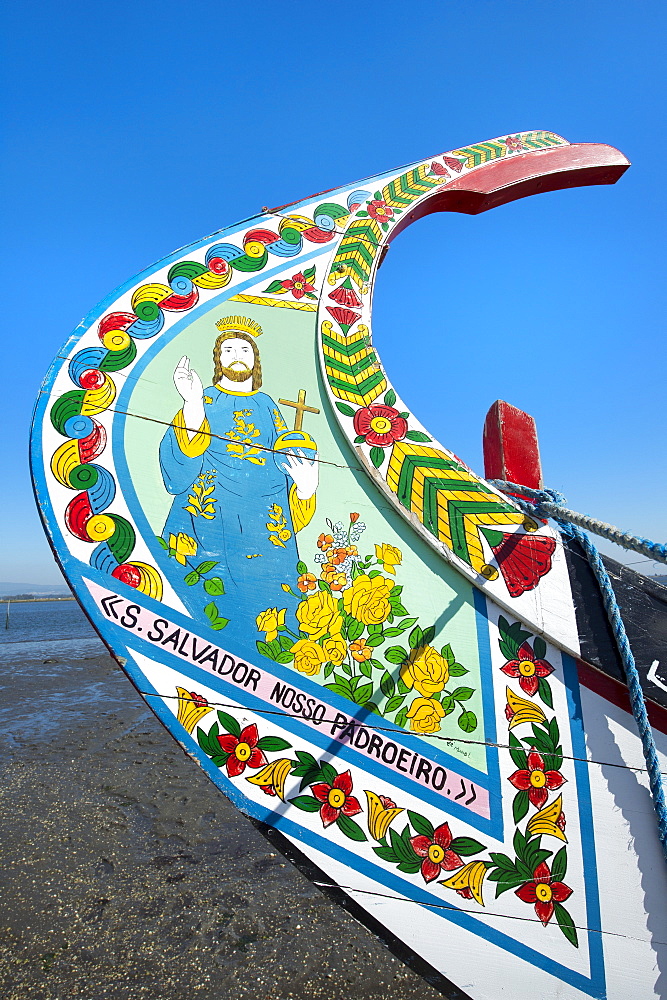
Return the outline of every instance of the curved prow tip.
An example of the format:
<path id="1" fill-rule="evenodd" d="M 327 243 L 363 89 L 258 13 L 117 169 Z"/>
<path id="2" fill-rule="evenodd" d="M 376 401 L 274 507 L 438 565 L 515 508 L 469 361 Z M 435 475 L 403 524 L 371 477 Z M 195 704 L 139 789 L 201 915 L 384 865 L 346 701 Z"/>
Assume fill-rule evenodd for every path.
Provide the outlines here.
<path id="1" fill-rule="evenodd" d="M 401 231 L 419 218 L 437 212 L 453 212 L 476 215 L 507 203 L 536 194 L 583 186 L 614 184 L 632 164 L 618 149 L 608 145 L 595 143 L 575 143 L 526 152 L 515 156 L 496 159 L 445 184 L 436 193 L 413 208 L 392 231 L 388 243 Z"/>
<path id="2" fill-rule="evenodd" d="M 535 418 L 520 409 L 502 400 L 497 400 L 490 408 L 486 416 L 483 433 L 483 448 L 485 475 L 486 479 L 498 479 L 535 489 L 543 489 L 543 482 Z"/>

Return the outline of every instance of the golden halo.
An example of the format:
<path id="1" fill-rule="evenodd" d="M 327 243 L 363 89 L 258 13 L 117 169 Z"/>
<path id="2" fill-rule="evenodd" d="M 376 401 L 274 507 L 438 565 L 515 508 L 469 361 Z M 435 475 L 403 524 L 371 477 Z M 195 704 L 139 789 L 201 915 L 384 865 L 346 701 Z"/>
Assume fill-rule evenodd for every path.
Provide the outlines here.
<path id="1" fill-rule="evenodd" d="M 233 331 L 241 331 L 251 335 L 254 337 L 258 337 L 262 335 L 263 331 L 261 327 L 257 322 L 246 317 L 238 316 L 232 316 L 218 320 L 215 325 L 220 332 Z"/>

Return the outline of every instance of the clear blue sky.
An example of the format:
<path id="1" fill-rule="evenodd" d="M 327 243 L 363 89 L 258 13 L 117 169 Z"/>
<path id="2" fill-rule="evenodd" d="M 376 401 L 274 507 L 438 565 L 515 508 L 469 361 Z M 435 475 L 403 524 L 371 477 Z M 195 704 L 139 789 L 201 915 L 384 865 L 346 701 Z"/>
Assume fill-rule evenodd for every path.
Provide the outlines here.
<path id="1" fill-rule="evenodd" d="M 499 396 L 529 411 L 537 418 L 546 482 L 564 492 L 573 506 L 657 539 L 667 538 L 665 451 L 665 198 L 665 2 L 565 0 L 456 0 L 426 4 L 384 3 L 204 3 L 25 0 L 4 6 L 2 205 L 3 230 L 2 305 L 3 326 L 0 581 L 55 581 L 59 578 L 35 512 L 27 468 L 27 443 L 32 404 L 49 363 L 80 318 L 113 288 L 164 254 L 255 212 L 464 144 L 527 129 L 550 129 L 573 141 L 603 141 L 619 147 L 634 164 L 615 187 L 582 189 L 529 198 L 475 218 L 442 214 L 419 222 L 394 242 L 377 281 L 374 322 L 376 344 L 399 389 L 438 438 L 481 471 L 481 429 L 488 406 Z"/>

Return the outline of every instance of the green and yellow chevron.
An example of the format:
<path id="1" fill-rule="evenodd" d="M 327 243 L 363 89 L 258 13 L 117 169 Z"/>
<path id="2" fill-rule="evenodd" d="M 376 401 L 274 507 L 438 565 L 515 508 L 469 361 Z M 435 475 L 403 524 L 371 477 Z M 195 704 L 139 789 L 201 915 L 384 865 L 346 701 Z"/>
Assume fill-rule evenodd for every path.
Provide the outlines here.
<path id="1" fill-rule="evenodd" d="M 488 571 L 478 531 L 479 525 L 508 525 L 524 523 L 525 516 L 490 491 L 484 483 L 443 452 L 427 446 L 398 441 L 393 447 L 387 474 L 387 483 L 404 507 L 417 515 L 427 530 L 436 537 L 477 572 Z"/>
<path id="2" fill-rule="evenodd" d="M 465 157 L 465 166 L 469 168 L 476 167 L 506 155 L 509 149 L 503 139 L 484 142 L 452 151 L 451 156 Z M 538 131 L 519 134 L 524 150 L 532 150 L 557 145 L 567 144 L 566 140 L 550 132 Z"/>
<path id="3" fill-rule="evenodd" d="M 390 181 L 382 190 L 382 199 L 392 208 L 400 209 L 410 205 L 415 200 L 444 182 L 446 178 L 430 174 L 430 165 L 421 165 Z"/>
<path id="4" fill-rule="evenodd" d="M 376 354 L 367 342 L 367 327 L 359 323 L 352 340 L 334 330 L 331 322 L 327 320 L 322 322 L 322 344 L 328 383 L 333 393 L 337 398 L 362 406 L 367 406 L 386 390 L 387 385 L 385 377 L 378 363 Z"/>
<path id="5" fill-rule="evenodd" d="M 332 265 L 332 272 L 339 275 L 344 270 L 353 278 L 358 285 L 363 285 L 368 279 L 372 265 L 381 242 L 382 232 L 377 222 L 373 218 L 355 220 L 348 228 L 340 244 Z"/>

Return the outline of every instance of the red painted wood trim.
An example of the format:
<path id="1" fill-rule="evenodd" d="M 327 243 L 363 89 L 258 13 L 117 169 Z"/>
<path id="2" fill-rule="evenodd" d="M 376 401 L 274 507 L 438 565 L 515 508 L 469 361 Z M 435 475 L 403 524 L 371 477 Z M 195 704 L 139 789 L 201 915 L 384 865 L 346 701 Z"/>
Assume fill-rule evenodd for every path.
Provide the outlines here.
<path id="1" fill-rule="evenodd" d="M 535 194 L 581 186 L 615 183 L 631 164 L 619 150 L 607 145 L 594 143 L 579 143 L 529 152 L 495 160 L 439 187 L 436 192 L 403 216 L 401 222 L 392 230 L 387 242 L 391 242 L 400 232 L 417 219 L 436 212 L 449 211 L 475 215 L 515 200 Z"/>
<path id="2" fill-rule="evenodd" d="M 535 418 L 501 399 L 493 403 L 486 416 L 483 434 L 483 446 L 485 477 L 489 479 L 500 479 L 536 489 L 543 489 L 543 482 Z"/>
<path id="3" fill-rule="evenodd" d="M 627 687 L 615 679 L 608 676 L 586 662 L 578 659 L 577 661 L 578 677 L 581 684 L 631 715 L 632 713 Z M 650 723 L 656 730 L 667 734 L 667 709 L 646 698 L 646 707 Z"/>

